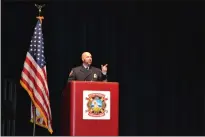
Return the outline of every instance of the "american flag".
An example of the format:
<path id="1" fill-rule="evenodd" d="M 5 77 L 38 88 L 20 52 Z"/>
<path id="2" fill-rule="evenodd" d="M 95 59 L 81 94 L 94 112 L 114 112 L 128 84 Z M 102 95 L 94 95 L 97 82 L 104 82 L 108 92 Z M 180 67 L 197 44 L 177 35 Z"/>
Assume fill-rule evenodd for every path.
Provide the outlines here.
<path id="1" fill-rule="evenodd" d="M 42 127 L 47 128 L 50 133 L 52 134 L 53 130 L 52 129 L 52 118 L 50 104 L 49 90 L 48 89 L 47 78 L 46 65 L 44 53 L 44 46 L 42 30 L 42 20 L 39 18 L 35 27 L 34 34 L 33 34 L 29 49 L 27 52 L 25 61 L 24 62 L 23 70 L 22 70 L 20 82 L 22 86 L 28 93 L 32 101 L 31 108 L 31 122 L 33 122 L 33 108 L 36 108 L 36 124 Z"/>

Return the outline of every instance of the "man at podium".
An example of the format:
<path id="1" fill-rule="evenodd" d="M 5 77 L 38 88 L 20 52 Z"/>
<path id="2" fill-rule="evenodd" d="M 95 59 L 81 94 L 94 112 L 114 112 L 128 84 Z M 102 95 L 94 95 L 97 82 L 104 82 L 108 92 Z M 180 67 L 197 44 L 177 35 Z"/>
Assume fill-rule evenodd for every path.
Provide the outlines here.
<path id="1" fill-rule="evenodd" d="M 93 66 L 91 66 L 92 62 L 92 55 L 88 52 L 83 52 L 81 57 L 82 61 L 82 65 L 74 68 L 72 69 L 69 75 L 68 81 L 74 81 L 72 80 L 81 81 L 107 81 L 107 65 L 109 64 L 103 65 L 101 65 L 101 71 L 100 69 Z"/>

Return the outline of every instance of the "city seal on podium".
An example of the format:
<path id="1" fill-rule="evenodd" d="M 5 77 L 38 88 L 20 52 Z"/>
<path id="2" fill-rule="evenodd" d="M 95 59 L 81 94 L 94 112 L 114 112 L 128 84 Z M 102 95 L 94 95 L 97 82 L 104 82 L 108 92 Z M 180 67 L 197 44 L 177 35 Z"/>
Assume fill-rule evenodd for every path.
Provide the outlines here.
<path id="1" fill-rule="evenodd" d="M 106 109 L 106 104 L 107 98 L 105 98 L 105 95 L 100 93 L 91 93 L 93 94 L 89 94 L 87 98 L 86 96 L 87 104 L 87 108 L 86 112 L 88 112 L 88 115 L 92 117 L 101 117 L 105 115 L 105 113 L 109 112 Z"/>

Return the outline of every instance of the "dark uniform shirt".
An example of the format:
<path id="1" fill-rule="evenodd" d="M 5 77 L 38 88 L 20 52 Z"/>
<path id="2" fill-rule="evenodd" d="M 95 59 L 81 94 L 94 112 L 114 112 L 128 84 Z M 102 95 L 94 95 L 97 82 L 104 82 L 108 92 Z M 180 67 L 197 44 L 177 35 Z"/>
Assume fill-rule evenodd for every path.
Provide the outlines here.
<path id="1" fill-rule="evenodd" d="M 88 70 L 82 65 L 83 66 L 80 66 L 73 68 L 69 75 L 68 81 L 76 80 L 77 81 L 107 81 L 107 75 L 104 75 L 100 69 L 92 66 L 90 66 Z"/>

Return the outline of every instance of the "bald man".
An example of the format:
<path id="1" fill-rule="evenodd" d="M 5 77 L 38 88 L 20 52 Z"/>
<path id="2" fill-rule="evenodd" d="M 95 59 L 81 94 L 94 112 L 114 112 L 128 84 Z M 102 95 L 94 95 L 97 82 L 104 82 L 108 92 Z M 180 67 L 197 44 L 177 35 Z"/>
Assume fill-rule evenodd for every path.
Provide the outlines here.
<path id="1" fill-rule="evenodd" d="M 72 69 L 69 75 L 68 81 L 76 80 L 77 81 L 107 81 L 107 65 L 109 64 L 101 65 L 101 70 L 98 68 L 91 66 L 92 62 L 92 55 L 88 52 L 84 52 L 81 57 L 82 61 L 82 65 L 74 68 Z"/>

